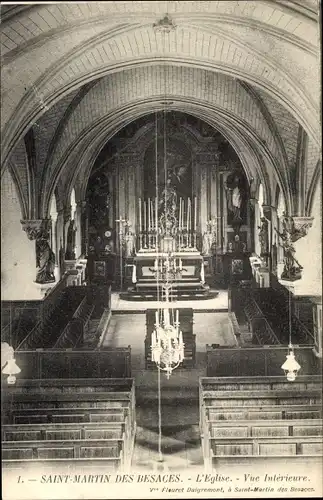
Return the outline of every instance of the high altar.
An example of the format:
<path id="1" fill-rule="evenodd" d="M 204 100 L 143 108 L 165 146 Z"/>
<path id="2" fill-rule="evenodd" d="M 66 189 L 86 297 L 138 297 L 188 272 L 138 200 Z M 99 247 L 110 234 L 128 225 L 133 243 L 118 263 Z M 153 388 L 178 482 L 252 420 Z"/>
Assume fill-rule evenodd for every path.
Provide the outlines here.
<path id="1" fill-rule="evenodd" d="M 179 112 L 171 112 L 166 114 L 150 115 L 127 127 L 113 139 L 113 150 L 117 152 L 110 163 L 104 162 L 89 183 L 93 188 L 92 204 L 94 213 L 89 215 L 89 232 L 102 237 L 104 246 L 112 247 L 117 256 L 116 265 L 122 267 L 124 280 L 135 292 L 156 289 L 156 274 L 154 267 L 156 258 L 164 260 L 171 254 L 177 267 L 182 267 L 181 273 L 176 274 L 175 284 L 178 290 L 193 287 L 204 293 L 208 283 L 220 282 L 226 274 L 225 267 L 239 247 L 239 252 L 247 255 L 253 246 L 252 219 L 253 215 L 249 202 L 249 184 L 238 156 L 220 133 L 199 120 Z"/>

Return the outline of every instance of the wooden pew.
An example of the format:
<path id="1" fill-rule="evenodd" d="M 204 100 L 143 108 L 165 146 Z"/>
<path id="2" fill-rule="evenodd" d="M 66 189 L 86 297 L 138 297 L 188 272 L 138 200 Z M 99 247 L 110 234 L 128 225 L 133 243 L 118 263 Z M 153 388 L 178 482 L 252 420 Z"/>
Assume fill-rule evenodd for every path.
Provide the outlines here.
<path id="1" fill-rule="evenodd" d="M 240 406 L 246 406 L 244 405 L 255 406 L 271 405 L 275 406 L 295 404 L 293 405 L 301 405 L 320 404 L 321 400 L 321 391 L 312 389 L 302 394 L 295 392 L 287 391 L 283 390 L 279 391 L 273 390 L 262 391 L 258 390 L 250 391 L 245 390 L 235 391 L 208 391 L 207 395 L 203 394 L 204 405 L 221 407 Z"/>
<path id="2" fill-rule="evenodd" d="M 123 444 L 124 467 L 129 467 L 133 450 L 136 426 L 135 413 L 135 402 L 134 383 L 133 379 L 56 379 L 52 380 L 43 380 L 21 381 L 14 387 L 7 390 L 5 408 L 7 413 L 5 423 L 20 424 L 15 427 L 16 437 L 23 436 L 25 431 L 34 427 L 34 431 L 32 440 L 38 436 L 40 428 L 35 427 L 38 423 L 43 430 L 46 426 L 61 425 L 61 427 L 46 434 L 42 433 L 42 440 L 46 440 L 46 435 L 50 437 L 55 436 L 55 440 L 62 436 L 63 427 L 65 433 L 61 439 L 79 439 L 80 426 L 83 430 L 80 437 L 87 440 L 98 439 L 111 439 L 117 436 L 111 432 L 115 427 L 122 428 L 124 437 Z M 78 426 L 78 429 L 71 429 L 70 425 Z M 98 425 L 98 428 L 87 428 L 92 425 Z M 9 444 L 7 437 L 4 442 Z M 28 442 L 23 437 L 22 442 Z M 28 459 L 27 455 L 23 458 Z"/>
<path id="3" fill-rule="evenodd" d="M 312 420 L 286 420 L 282 421 L 246 420 L 242 420 L 235 422 L 208 422 L 209 439 L 218 438 L 233 438 L 237 437 L 241 438 L 254 437 L 266 437 L 291 436 L 295 437 L 314 436 L 322 436 L 323 434 L 322 419 L 316 419 Z"/>
<path id="4" fill-rule="evenodd" d="M 122 468 L 121 461 L 121 451 L 120 456 L 116 457 L 86 458 L 80 458 L 40 459 L 32 459 L 2 460 L 2 468 L 8 470 L 14 470 L 14 473 L 23 475 L 26 470 L 31 471 L 35 471 L 36 476 L 40 473 L 49 475 L 56 474 L 60 474 L 64 475 L 68 470 L 68 474 L 74 474 L 77 482 L 81 480 L 76 477 L 82 478 L 86 474 L 100 474 L 105 478 L 109 473 L 122 472 L 128 473 L 129 467 Z"/>
<path id="5" fill-rule="evenodd" d="M 2 445 L 2 460 L 41 459 L 65 459 L 92 458 L 90 459 L 101 458 L 120 458 L 121 462 L 121 467 L 123 465 L 124 441 L 124 435 L 121 439 L 79 440 L 53 440 L 31 441 L 16 441 L 4 442 Z"/>
<path id="6" fill-rule="evenodd" d="M 227 455 L 231 456 L 234 455 L 268 455 L 272 456 L 285 455 L 315 455 L 322 454 L 323 445 L 321 436 L 300 437 L 290 436 L 281 437 L 272 436 L 268 437 L 261 437 L 253 438 L 235 437 L 230 439 L 217 437 L 210 439 L 210 445 L 214 456 Z"/>
<path id="7" fill-rule="evenodd" d="M 312 419 L 318 419 L 322 418 L 322 406 L 320 405 L 287 405 L 282 407 L 278 406 L 265 405 L 260 407 L 256 407 L 252 406 L 219 408 L 206 406 L 203 408 L 204 412 L 202 419 L 213 421 L 257 420 L 277 420 Z"/>
<path id="8" fill-rule="evenodd" d="M 277 437 L 270 436 L 270 437 L 257 437 L 250 438 L 238 437 L 228 438 L 220 437 L 203 440 L 204 463 L 207 470 L 211 470 L 216 467 L 219 459 L 225 459 L 228 464 L 230 460 L 237 464 L 237 458 L 243 458 L 256 459 L 260 457 L 278 457 L 282 456 L 287 457 L 303 456 L 305 464 L 308 457 L 322 457 L 323 445 L 321 436 L 315 436 L 297 437 L 293 436 Z M 257 461 L 250 462 L 257 466 Z"/>
<path id="9" fill-rule="evenodd" d="M 233 467 L 237 466 L 239 471 L 244 470 L 249 472 L 261 470 L 268 471 L 268 470 L 275 471 L 286 471 L 286 464 L 288 464 L 288 472 L 293 471 L 293 467 L 298 469 L 303 463 L 307 469 L 309 465 L 319 474 L 321 473 L 322 463 L 321 455 L 317 454 L 287 455 L 249 455 L 245 456 L 241 455 L 211 456 L 207 466 L 205 468 L 210 473 L 214 472 L 230 474 L 234 470 Z"/>
<path id="10" fill-rule="evenodd" d="M 83 424 L 79 423 L 65 424 L 25 424 L 3 425 L 1 430 L 2 434 L 2 441 L 34 441 L 46 440 L 97 439 L 104 439 L 121 438 L 125 431 L 125 423 L 105 422 L 104 424 L 100 423 L 89 423 Z"/>
<path id="11" fill-rule="evenodd" d="M 126 416 L 123 408 L 109 408 L 105 409 L 99 408 L 94 409 L 90 408 L 53 408 L 48 410 L 40 408 L 19 409 L 11 411 L 11 420 L 5 423 L 21 424 L 26 423 L 48 423 L 55 422 L 59 423 L 70 422 L 121 422 L 125 421 Z"/>
<path id="12" fill-rule="evenodd" d="M 299 456 L 316 457 L 322 453 L 322 417 L 321 378 L 314 376 L 298 377 L 296 382 L 292 384 L 283 377 L 201 377 L 199 383 L 200 405 L 200 426 L 204 459 L 206 468 L 210 469 L 217 466 L 219 460 L 225 459 L 227 464 L 238 463 L 237 457 L 243 458 L 251 463 L 254 457 L 280 456 L 293 457 Z"/>
<path id="13" fill-rule="evenodd" d="M 244 377 L 201 377 L 199 381 L 201 391 L 218 390 L 222 391 L 243 390 L 286 390 L 294 392 L 305 391 L 309 389 L 320 389 L 322 381 L 320 376 L 313 375 L 307 376 L 300 376 L 292 384 L 286 380 L 286 378 L 282 376 L 266 376 Z"/>

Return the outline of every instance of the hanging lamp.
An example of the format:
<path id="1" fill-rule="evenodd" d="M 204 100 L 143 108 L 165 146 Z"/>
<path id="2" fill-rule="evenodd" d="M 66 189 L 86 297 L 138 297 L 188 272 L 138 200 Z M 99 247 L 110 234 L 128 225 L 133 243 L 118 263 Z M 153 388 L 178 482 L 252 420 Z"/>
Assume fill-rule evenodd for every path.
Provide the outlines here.
<path id="1" fill-rule="evenodd" d="M 7 382 L 10 386 L 11 385 L 15 384 L 16 380 L 16 375 L 21 372 L 21 370 L 16 363 L 14 356 L 14 350 L 12 346 L 5 342 L 1 342 L 1 370 L 4 375 L 8 375 Z"/>

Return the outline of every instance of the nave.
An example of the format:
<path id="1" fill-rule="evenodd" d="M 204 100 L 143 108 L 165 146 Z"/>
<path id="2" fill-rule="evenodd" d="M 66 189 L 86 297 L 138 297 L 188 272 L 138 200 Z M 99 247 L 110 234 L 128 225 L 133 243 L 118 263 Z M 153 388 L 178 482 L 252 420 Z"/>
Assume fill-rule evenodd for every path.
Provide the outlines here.
<path id="1" fill-rule="evenodd" d="M 259 496 L 323 496 L 316 479 L 322 465 L 322 161 L 320 95 L 320 4 L 317 0 L 233 1 L 126 1 L 1 5 L 1 308 L 2 462 L 5 499 L 141 498 L 174 497 L 214 498 Z"/>

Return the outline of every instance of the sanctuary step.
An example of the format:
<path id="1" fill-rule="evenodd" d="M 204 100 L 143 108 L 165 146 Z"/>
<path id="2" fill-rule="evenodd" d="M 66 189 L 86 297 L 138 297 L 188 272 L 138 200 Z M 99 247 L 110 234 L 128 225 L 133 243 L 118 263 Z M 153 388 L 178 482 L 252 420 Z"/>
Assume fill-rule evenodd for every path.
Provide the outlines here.
<path id="1" fill-rule="evenodd" d="M 204 300 L 214 298 L 218 296 L 219 291 L 210 291 L 210 286 L 199 283 L 188 282 L 190 283 L 186 283 L 174 284 L 169 297 L 170 299 L 189 300 Z M 120 293 L 120 298 L 124 300 L 135 301 L 156 301 L 158 293 L 161 293 L 157 289 L 157 285 L 150 282 L 141 283 L 135 286 L 129 287 L 127 291 Z"/>

